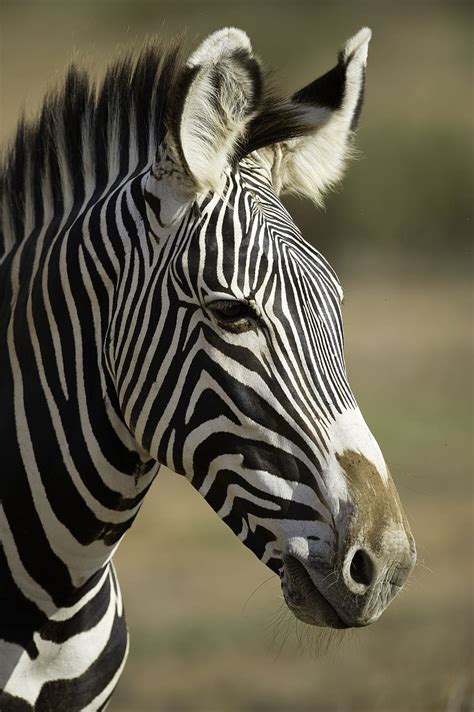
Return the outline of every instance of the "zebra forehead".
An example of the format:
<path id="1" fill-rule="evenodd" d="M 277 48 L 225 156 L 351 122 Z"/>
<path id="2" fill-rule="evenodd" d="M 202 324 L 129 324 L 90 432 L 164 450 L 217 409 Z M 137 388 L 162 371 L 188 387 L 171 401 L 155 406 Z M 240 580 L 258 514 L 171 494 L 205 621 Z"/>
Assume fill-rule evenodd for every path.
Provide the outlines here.
<path id="1" fill-rule="evenodd" d="M 199 201 L 200 219 L 196 228 L 204 231 L 206 252 L 212 248 L 213 243 L 223 251 L 223 260 L 234 260 L 237 256 L 245 261 L 249 251 L 264 253 L 268 265 L 276 268 L 281 282 L 291 275 L 299 282 L 305 281 L 309 292 L 328 292 L 340 302 L 343 298 L 343 291 L 337 275 L 327 260 L 314 246 L 307 242 L 273 189 L 268 171 L 253 153 L 250 158 L 244 159 L 235 171 L 229 172 L 227 182 L 221 195 L 201 196 Z"/>

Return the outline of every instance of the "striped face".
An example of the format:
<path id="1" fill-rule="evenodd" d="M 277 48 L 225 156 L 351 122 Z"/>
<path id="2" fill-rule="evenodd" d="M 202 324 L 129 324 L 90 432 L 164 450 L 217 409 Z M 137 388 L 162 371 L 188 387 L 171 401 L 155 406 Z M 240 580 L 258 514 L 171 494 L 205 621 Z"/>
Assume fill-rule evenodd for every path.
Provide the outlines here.
<path id="1" fill-rule="evenodd" d="M 322 256 L 305 242 L 277 196 L 291 190 L 320 202 L 324 191 L 341 178 L 362 103 L 370 29 L 365 28 L 347 41 L 338 55 L 338 66 L 283 102 L 262 94 L 263 74 L 245 33 L 229 27 L 207 38 L 189 59 L 168 115 L 167 133 L 148 172 L 140 180 L 146 206 L 135 222 L 144 221 L 142 282 L 135 318 L 141 329 L 138 343 L 116 348 L 123 356 L 114 369 L 123 416 L 144 453 L 186 476 L 248 548 L 280 576 L 286 603 L 298 617 L 313 624 L 340 627 L 366 624 L 376 619 L 400 588 L 414 564 L 415 546 L 384 459 L 354 400 L 346 379 L 340 305 L 342 293 L 336 276 Z"/>
<path id="2" fill-rule="evenodd" d="M 323 257 L 305 241 L 274 192 L 264 164 L 254 154 L 229 173 L 222 194 L 208 193 L 187 210 L 178 227 L 157 245 L 159 268 L 147 288 L 148 299 L 137 316 L 152 325 L 156 314 L 156 336 L 148 332 L 147 350 L 140 352 L 146 367 L 136 399 L 123 404 L 130 426 L 142 448 L 153 458 L 187 477 L 246 546 L 282 577 L 283 592 L 289 606 L 299 617 L 312 623 L 340 627 L 365 624 L 377 618 L 413 565 L 412 539 L 384 460 L 357 407 L 346 379 L 340 302 L 342 293 L 337 277 Z"/>

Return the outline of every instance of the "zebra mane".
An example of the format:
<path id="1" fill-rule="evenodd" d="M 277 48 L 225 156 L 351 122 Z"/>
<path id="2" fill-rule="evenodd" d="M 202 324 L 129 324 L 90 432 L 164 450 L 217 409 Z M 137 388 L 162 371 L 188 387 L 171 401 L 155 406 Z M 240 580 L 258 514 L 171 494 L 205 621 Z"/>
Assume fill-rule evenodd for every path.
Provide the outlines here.
<path id="1" fill-rule="evenodd" d="M 182 43 L 175 42 L 169 46 L 150 42 L 137 56 L 129 52 L 110 66 L 101 84 L 97 86 L 86 70 L 71 65 L 62 86 L 47 93 L 37 117 L 32 120 L 20 119 L 14 138 L 6 151 L 0 164 L 0 260 L 16 243 L 55 218 L 60 222 L 65 215 L 74 215 L 74 210 L 100 197 L 105 189 L 133 170 L 140 170 L 152 159 L 168 128 L 175 134 L 173 107 L 182 103 L 182 80 L 186 57 Z M 307 107 L 276 95 L 271 89 L 267 77 L 259 110 L 251 123 L 246 137 L 239 147 L 237 160 L 264 146 L 309 134 L 315 130 L 315 125 L 308 121 Z"/>

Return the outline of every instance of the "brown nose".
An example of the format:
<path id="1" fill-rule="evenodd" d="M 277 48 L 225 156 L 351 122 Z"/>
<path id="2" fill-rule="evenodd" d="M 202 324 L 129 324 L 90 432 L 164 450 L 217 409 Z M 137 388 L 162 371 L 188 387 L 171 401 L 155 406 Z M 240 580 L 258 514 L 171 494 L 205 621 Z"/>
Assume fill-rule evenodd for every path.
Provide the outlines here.
<path id="1" fill-rule="evenodd" d="M 336 457 L 344 473 L 350 496 L 350 502 L 346 511 L 345 530 L 341 539 L 337 566 L 340 576 L 338 587 L 336 607 L 342 608 L 341 615 L 345 622 L 352 625 L 365 625 L 376 619 L 401 588 L 414 566 L 416 558 L 415 544 L 395 487 L 388 470 L 382 474 L 374 464 L 358 452 L 348 450 Z"/>

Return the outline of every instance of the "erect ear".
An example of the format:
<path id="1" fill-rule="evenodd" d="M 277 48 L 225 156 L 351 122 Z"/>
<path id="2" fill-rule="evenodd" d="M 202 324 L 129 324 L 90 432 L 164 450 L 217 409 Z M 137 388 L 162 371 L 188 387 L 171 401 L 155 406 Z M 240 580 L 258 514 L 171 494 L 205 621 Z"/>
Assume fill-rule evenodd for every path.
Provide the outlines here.
<path id="1" fill-rule="evenodd" d="M 191 56 L 182 71 L 167 112 L 168 135 L 161 146 L 145 186 L 145 194 L 150 225 L 156 235 L 161 235 L 163 229 L 176 222 L 198 194 L 208 190 L 219 191 L 225 178 L 225 172 L 238 153 L 248 125 L 257 112 L 262 99 L 262 74 L 259 62 L 253 55 L 249 39 L 244 32 L 235 28 L 225 28 L 210 35 Z"/>
<path id="2" fill-rule="evenodd" d="M 181 78 L 180 87 L 171 118 L 171 130 L 175 145 L 185 166 L 194 180 L 199 190 L 218 190 L 222 182 L 225 169 L 229 166 L 261 101 L 262 89 L 261 67 L 253 55 L 249 39 L 245 33 L 235 28 L 225 28 L 209 36 L 191 56 Z"/>
<path id="3" fill-rule="evenodd" d="M 274 186 L 277 192 L 287 192 L 300 194 L 321 205 L 324 193 L 342 178 L 347 158 L 351 156 L 351 139 L 358 122 L 363 101 L 366 61 L 371 32 L 370 28 L 363 28 L 345 43 L 338 56 L 338 63 L 333 69 L 293 95 L 292 102 L 307 107 L 317 119 L 314 132 L 261 150 L 262 157 L 271 165 Z"/>

